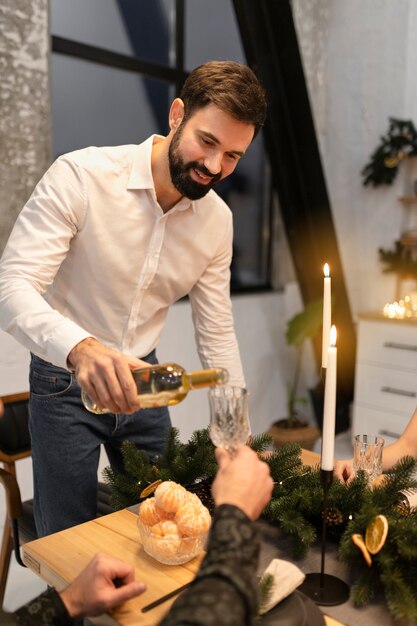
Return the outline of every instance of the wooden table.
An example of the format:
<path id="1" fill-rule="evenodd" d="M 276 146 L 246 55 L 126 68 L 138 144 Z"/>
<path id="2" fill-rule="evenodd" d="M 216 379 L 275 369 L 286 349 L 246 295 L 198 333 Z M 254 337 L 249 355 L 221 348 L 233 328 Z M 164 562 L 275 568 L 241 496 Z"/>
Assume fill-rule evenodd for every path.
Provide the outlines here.
<path id="1" fill-rule="evenodd" d="M 99 551 L 105 552 L 130 563 L 134 566 L 137 580 L 143 580 L 147 586 L 146 592 L 111 612 L 111 618 L 107 616 L 91 619 L 94 623 L 102 625 L 117 624 L 124 626 L 155 626 L 169 609 L 175 598 L 148 612 L 140 613 L 143 607 L 171 591 L 192 580 L 198 569 L 202 555 L 183 565 L 171 566 L 160 564 L 142 550 L 139 533 L 136 522 L 137 513 L 126 509 L 25 544 L 22 549 L 24 562 L 34 572 L 51 585 L 60 590 L 73 580 L 87 564 L 95 553 Z M 320 456 L 313 452 L 303 451 L 303 462 L 316 465 Z M 329 619 L 328 625 L 338 623 Z"/>
<path id="2" fill-rule="evenodd" d="M 197 572 L 202 555 L 183 565 L 175 566 L 161 564 L 145 553 L 141 546 L 139 532 L 136 522 L 138 514 L 126 509 L 28 543 L 22 547 L 23 560 L 27 566 L 49 584 L 60 590 L 73 580 L 91 559 L 96 552 L 105 552 L 132 564 L 135 569 L 136 579 L 146 582 L 148 591 L 111 612 L 112 620 L 99 618 L 90 621 L 99 624 L 112 624 L 117 623 L 127 626 L 140 624 L 144 626 L 153 626 L 160 621 L 171 605 L 175 598 L 146 613 L 140 613 L 143 607 L 171 591 L 192 580 Z"/>

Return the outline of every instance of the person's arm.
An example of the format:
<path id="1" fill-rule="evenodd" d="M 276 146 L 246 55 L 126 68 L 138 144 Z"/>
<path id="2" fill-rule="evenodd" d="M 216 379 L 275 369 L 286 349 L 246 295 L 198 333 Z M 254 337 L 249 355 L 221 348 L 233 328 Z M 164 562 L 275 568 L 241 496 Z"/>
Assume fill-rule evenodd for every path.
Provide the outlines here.
<path id="1" fill-rule="evenodd" d="M 245 388 L 245 382 L 238 344 L 235 332 L 230 291 L 230 266 L 232 254 L 233 225 L 231 211 L 225 209 L 226 213 L 222 217 L 222 221 L 219 225 L 219 243 L 216 253 L 208 266 L 190 292 L 189 296 L 196 335 L 197 348 L 203 367 L 223 367 L 229 371 L 229 384 Z"/>
<path id="2" fill-rule="evenodd" d="M 20 626 L 71 626 L 75 619 L 98 616 L 145 591 L 144 583 L 134 581 L 134 571 L 132 566 L 109 555 L 99 553 L 92 559 L 88 565 L 72 583 L 63 591 L 59 593 L 52 589 L 45 592 L 18 610 L 14 614 L 16 622 Z M 114 579 L 118 579 L 118 586 L 114 584 Z"/>
<path id="3" fill-rule="evenodd" d="M 213 624 L 217 626 L 240 626 L 251 623 L 257 604 L 258 585 L 256 576 L 258 563 L 259 541 L 253 520 L 257 519 L 271 497 L 273 485 L 268 466 L 258 458 L 252 450 L 245 446 L 240 448 L 233 459 L 222 449 L 216 449 L 216 456 L 219 463 L 219 470 L 213 485 L 213 496 L 217 507 L 215 511 L 206 554 L 193 585 L 178 598 L 159 626 L 175 626 L 184 625 L 207 626 Z"/>
<path id="4" fill-rule="evenodd" d="M 416 409 L 399 439 L 383 448 L 382 455 L 382 468 L 383 472 L 388 472 L 403 456 L 412 456 L 417 458 L 417 409 Z M 344 481 L 348 481 L 353 474 L 353 459 L 336 460 L 334 475 Z"/>
<path id="5" fill-rule="evenodd" d="M 19 215 L 5 249 L 0 266 L 0 326 L 26 347 L 42 358 L 60 367 L 73 369 L 80 385 L 99 407 L 106 407 L 115 412 L 132 413 L 140 408 L 137 398 L 136 386 L 130 373 L 131 369 L 149 366 L 145 362 L 112 349 L 93 338 L 89 332 L 50 306 L 43 295 L 52 283 L 70 248 L 71 242 L 83 225 L 85 217 L 85 185 L 80 168 L 68 157 L 61 157 L 48 170 L 36 187 L 31 197 Z"/>
<path id="6" fill-rule="evenodd" d="M 17 219 L 2 256 L 0 267 L 0 322 L 2 329 L 9 333 L 28 349 L 58 366 L 65 367 L 67 354 L 72 347 L 91 334 L 50 306 L 43 295 L 52 283 L 69 250 L 71 241 L 83 224 L 85 212 L 80 174 L 74 163 L 62 157 L 50 167 L 36 187 Z"/>
<path id="7" fill-rule="evenodd" d="M 416 409 L 399 439 L 387 446 L 383 448 L 382 459 L 382 467 L 383 471 L 388 471 L 401 458 L 405 456 L 412 456 L 417 458 L 417 409 Z"/>
<path id="8" fill-rule="evenodd" d="M 246 515 L 239 508 L 229 505 L 223 505 L 215 511 L 206 556 L 192 586 L 178 598 L 159 626 L 177 626 L 185 624 L 203 626 L 214 624 L 218 626 L 241 626 L 250 623 L 255 610 L 257 597 L 257 581 L 256 577 L 259 549 L 259 540 L 254 526 Z"/>

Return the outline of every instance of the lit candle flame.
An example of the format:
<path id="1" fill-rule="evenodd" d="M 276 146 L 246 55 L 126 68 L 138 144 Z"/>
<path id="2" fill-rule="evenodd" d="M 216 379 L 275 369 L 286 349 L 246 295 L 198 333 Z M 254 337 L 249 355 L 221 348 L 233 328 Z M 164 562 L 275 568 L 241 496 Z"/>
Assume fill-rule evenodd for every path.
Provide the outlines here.
<path id="1" fill-rule="evenodd" d="M 324 275 L 325 277 L 329 277 L 330 273 L 330 271 L 328 263 L 325 263 L 324 268 Z"/>
<path id="2" fill-rule="evenodd" d="M 333 324 L 330 331 L 330 346 L 334 347 L 335 345 L 336 347 L 336 341 L 337 333 L 336 328 Z"/>

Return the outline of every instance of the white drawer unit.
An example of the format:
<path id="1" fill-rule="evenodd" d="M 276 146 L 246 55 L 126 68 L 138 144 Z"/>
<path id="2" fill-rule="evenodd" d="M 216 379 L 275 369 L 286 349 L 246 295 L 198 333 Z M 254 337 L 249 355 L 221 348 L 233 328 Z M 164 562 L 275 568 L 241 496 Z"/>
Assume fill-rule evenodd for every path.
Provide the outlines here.
<path id="1" fill-rule="evenodd" d="M 409 420 L 409 416 L 399 414 L 392 412 L 383 411 L 379 409 L 372 408 L 355 404 L 353 414 L 353 420 L 352 435 L 365 433 L 370 434 L 374 434 L 383 436 L 386 444 L 392 443 L 399 437 L 407 424 Z"/>
<path id="2" fill-rule="evenodd" d="M 417 319 L 391 320 L 378 313 L 365 313 L 358 316 L 358 337 L 355 376 L 355 386 L 352 434 L 364 433 L 364 432 L 380 434 L 386 438 L 387 444 L 401 434 L 417 406 Z"/>

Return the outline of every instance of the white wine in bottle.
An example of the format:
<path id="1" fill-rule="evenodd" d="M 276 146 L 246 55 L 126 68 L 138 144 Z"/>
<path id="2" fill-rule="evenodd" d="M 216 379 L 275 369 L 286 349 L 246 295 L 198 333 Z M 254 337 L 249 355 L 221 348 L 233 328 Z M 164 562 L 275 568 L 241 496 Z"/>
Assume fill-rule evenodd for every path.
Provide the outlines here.
<path id="1" fill-rule="evenodd" d="M 212 387 L 226 384 L 229 378 L 227 370 L 222 368 L 213 368 L 190 372 L 186 372 L 182 366 L 174 363 L 164 363 L 131 371 L 136 384 L 140 405 L 142 409 L 163 406 L 174 405 L 182 401 L 187 395 L 190 390 L 207 387 Z M 107 408 L 100 409 L 83 390 L 81 394 L 84 406 L 92 413 L 101 414 L 111 412 Z"/>

